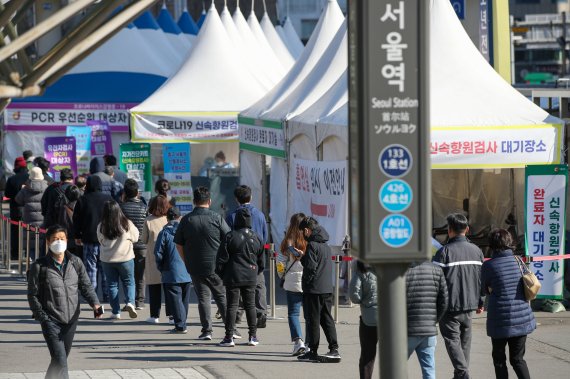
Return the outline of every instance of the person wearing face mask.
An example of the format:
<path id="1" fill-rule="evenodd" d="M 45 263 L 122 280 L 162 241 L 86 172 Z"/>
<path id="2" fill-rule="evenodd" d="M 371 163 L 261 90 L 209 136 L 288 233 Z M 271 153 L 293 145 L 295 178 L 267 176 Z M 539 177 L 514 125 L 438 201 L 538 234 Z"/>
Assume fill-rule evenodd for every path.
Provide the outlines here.
<path id="1" fill-rule="evenodd" d="M 46 236 L 49 253 L 32 264 L 28 276 L 28 302 L 34 318 L 41 323 L 41 328 L 51 356 L 51 361 L 45 378 L 69 378 L 67 360 L 70 353 L 80 313 L 80 293 L 93 309 L 96 318 L 100 318 L 103 310 L 94 291 L 84 266 L 81 260 L 67 251 L 67 230 L 59 225 L 53 225 L 47 229 Z"/>

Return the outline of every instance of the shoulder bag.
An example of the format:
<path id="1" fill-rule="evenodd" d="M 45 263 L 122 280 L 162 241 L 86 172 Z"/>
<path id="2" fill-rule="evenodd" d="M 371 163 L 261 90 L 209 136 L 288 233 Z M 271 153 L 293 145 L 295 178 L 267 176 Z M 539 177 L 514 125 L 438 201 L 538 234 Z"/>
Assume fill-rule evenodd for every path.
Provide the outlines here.
<path id="1" fill-rule="evenodd" d="M 280 279 L 279 285 L 281 289 L 282 288 L 284 287 L 285 279 L 286 276 L 289 271 L 295 263 L 297 261 L 293 261 L 286 270 L 283 275 Z"/>
<path id="2" fill-rule="evenodd" d="M 530 301 L 535 299 L 539 292 L 541 287 L 541 283 L 540 282 L 534 273 L 530 271 L 526 265 L 519 256 L 514 255 L 517 262 L 522 276 L 521 280 L 522 280 L 524 292 L 526 300 Z"/>

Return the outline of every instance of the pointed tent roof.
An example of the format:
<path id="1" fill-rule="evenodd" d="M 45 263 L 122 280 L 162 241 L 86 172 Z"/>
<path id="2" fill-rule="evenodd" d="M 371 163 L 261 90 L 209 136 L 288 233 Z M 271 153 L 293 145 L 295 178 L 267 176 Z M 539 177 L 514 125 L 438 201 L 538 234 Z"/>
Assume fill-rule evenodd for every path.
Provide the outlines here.
<path id="1" fill-rule="evenodd" d="M 283 25 L 283 32 L 286 39 L 286 44 L 289 49 L 294 57 L 299 57 L 302 53 L 305 47 L 302 43 L 293 26 L 289 18 L 287 17 Z"/>
<path id="2" fill-rule="evenodd" d="M 257 42 L 258 49 L 260 50 L 260 55 L 263 61 L 262 61 L 267 67 L 271 67 L 273 72 L 274 72 L 278 82 L 285 74 L 287 70 L 285 69 L 283 64 L 278 58 L 266 38 L 253 10 L 252 11 L 247 20 L 247 22 Z"/>
<path id="3" fill-rule="evenodd" d="M 191 47 L 191 44 L 186 36 L 182 32 L 180 28 L 175 22 L 167 8 L 164 3 L 156 20 L 161 29 L 164 31 L 167 37 L 173 46 L 177 49 L 187 53 Z"/>
<path id="4" fill-rule="evenodd" d="M 257 119 L 266 111 L 272 108 L 279 103 L 298 87 L 311 71 L 330 44 L 344 20 L 344 17 L 340 8 L 335 0 L 327 0 L 327 4 L 322 13 L 313 33 L 302 54 L 288 73 L 276 86 L 259 101 L 247 109 L 240 113 L 240 117 Z"/>
<path id="5" fill-rule="evenodd" d="M 16 100 L 26 102 L 128 102 L 137 103 L 141 102 L 163 84 L 172 73 L 168 68 L 169 63 L 163 56 L 155 54 L 140 34 L 138 29 L 131 26 L 123 29 L 93 52 L 54 84 L 47 88 L 43 96 L 26 98 Z"/>
<path id="6" fill-rule="evenodd" d="M 207 12 L 206 12 L 205 8 L 204 8 L 198 21 L 197 20 L 197 25 L 199 29 L 201 29 L 204 23 L 207 16 Z"/>
<path id="7" fill-rule="evenodd" d="M 178 51 L 171 43 L 150 12 L 146 11 L 134 21 L 135 26 L 139 29 L 142 36 L 157 54 L 164 55 L 170 63 L 171 67 L 173 67 L 173 72 L 179 67 L 186 53 Z"/>
<path id="8" fill-rule="evenodd" d="M 260 24 L 264 34 L 269 44 L 285 69 L 288 70 L 291 68 L 295 61 L 295 60 L 282 40 L 279 36 L 268 15 L 267 12 L 265 12 L 262 19 Z"/>
<path id="9" fill-rule="evenodd" d="M 297 87 L 272 108 L 261 115 L 261 118 L 265 120 L 287 120 L 297 114 L 301 113 L 321 98 L 347 69 L 348 61 L 348 50 L 346 20 L 340 27 L 329 45 L 311 71 Z"/>
<path id="10" fill-rule="evenodd" d="M 180 68 L 176 75 L 171 78 L 158 90 L 143 103 L 133 109 L 133 113 L 156 112 L 182 112 L 239 111 L 255 101 L 264 94 L 264 90 L 249 73 L 248 70 L 236 64 L 234 57 L 236 53 L 233 45 L 226 33 L 216 9 L 213 5 L 209 10 L 207 19 L 186 62 Z"/>
<path id="11" fill-rule="evenodd" d="M 196 36 L 198 35 L 199 29 L 198 27 L 186 8 L 185 8 L 179 19 L 177 24 L 178 24 L 183 33 L 191 35 Z"/>

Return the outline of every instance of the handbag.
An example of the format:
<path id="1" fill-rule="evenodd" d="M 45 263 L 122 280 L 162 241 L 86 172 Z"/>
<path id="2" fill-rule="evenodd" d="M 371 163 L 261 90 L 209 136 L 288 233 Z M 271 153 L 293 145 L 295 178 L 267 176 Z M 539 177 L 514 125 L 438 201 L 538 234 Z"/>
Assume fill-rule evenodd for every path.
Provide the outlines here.
<path id="1" fill-rule="evenodd" d="M 529 270 L 520 257 L 515 255 L 515 259 L 517 262 L 522 276 L 521 278 L 523 285 L 524 292 L 526 300 L 530 301 L 535 299 L 540 290 L 541 286 L 540 282 L 534 273 Z"/>
<path id="2" fill-rule="evenodd" d="M 295 263 L 295 260 L 286 270 L 283 275 L 280 279 L 279 285 L 281 289 L 282 288 L 284 287 L 285 279 L 286 276 L 289 271 Z"/>

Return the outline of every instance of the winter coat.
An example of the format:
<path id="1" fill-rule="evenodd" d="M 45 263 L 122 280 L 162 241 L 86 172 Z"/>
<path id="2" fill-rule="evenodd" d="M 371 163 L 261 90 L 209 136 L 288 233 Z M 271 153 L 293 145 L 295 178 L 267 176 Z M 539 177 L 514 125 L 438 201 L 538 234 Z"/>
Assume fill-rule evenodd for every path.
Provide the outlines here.
<path id="1" fill-rule="evenodd" d="M 44 225 L 47 227 L 54 225 L 58 223 L 59 211 L 55 209 L 56 207 L 56 201 L 59 196 L 58 191 L 61 191 L 64 195 L 67 188 L 73 184 L 70 183 L 55 183 L 48 186 L 43 195 L 41 200 L 41 204 L 42 214 L 44 217 Z"/>
<path id="2" fill-rule="evenodd" d="M 100 177 L 94 176 L 90 176 L 87 180 L 87 184 L 85 194 L 79 198 L 75 206 L 73 216 L 73 233 L 75 238 L 82 240 L 83 243 L 95 244 L 99 244 L 97 233 L 97 227 L 101 220 L 104 205 L 107 201 L 114 200 L 109 196 L 101 192 L 102 185 Z"/>
<path id="3" fill-rule="evenodd" d="M 327 294 L 333 292 L 332 279 L 332 269 L 331 250 L 327 243 L 329 236 L 325 229 L 321 226 L 317 226 L 308 239 L 308 244 L 305 253 L 301 259 L 301 264 L 303 265 L 302 284 L 303 293 L 320 294 Z"/>
<path id="4" fill-rule="evenodd" d="M 69 324 L 78 319 L 80 312 L 79 293 L 83 296 L 91 306 L 100 304 L 81 260 L 68 252 L 64 255 L 67 262 L 64 266 L 64 273 L 60 272 L 56 267 L 53 259 L 50 253 L 34 262 L 31 266 L 28 281 L 28 300 L 34 319 L 40 322 L 52 320 L 62 324 Z M 40 278 L 41 266 L 47 267 L 44 278 Z"/>
<path id="5" fill-rule="evenodd" d="M 145 221 L 143 228 L 141 240 L 142 243 L 146 244 L 148 252 L 154 252 L 157 239 L 159 234 L 167 223 L 167 216 L 157 217 L 153 215 L 149 215 Z M 157 267 L 156 260 L 154 259 L 145 259 L 145 284 L 152 285 L 161 284 L 162 281 L 160 272 Z"/>
<path id="6" fill-rule="evenodd" d="M 123 232 L 123 234 L 116 239 L 110 240 L 101 233 L 101 224 L 98 225 L 97 231 L 97 235 L 100 246 L 100 259 L 102 262 L 115 263 L 127 262 L 135 258 L 134 254 L 133 243 L 139 240 L 139 232 L 135 225 L 128 219 L 128 230 Z"/>
<path id="7" fill-rule="evenodd" d="M 91 176 L 98 176 L 101 180 L 101 193 L 111 196 L 114 200 L 118 201 L 122 186 L 117 182 L 110 176 L 104 173 L 105 166 L 104 161 L 102 157 L 96 157 L 91 160 L 89 172 L 90 172 Z"/>
<path id="8" fill-rule="evenodd" d="M 257 282 L 257 278 L 258 274 L 263 272 L 264 266 L 264 245 L 257 233 L 251 229 L 252 219 L 249 209 L 245 208 L 239 208 L 235 215 L 234 222 L 234 230 L 228 233 L 221 247 L 217 256 L 216 267 L 216 272 L 223 280 L 225 286 L 234 287 L 255 286 Z"/>
<path id="9" fill-rule="evenodd" d="M 114 172 L 114 174 L 113 179 L 119 183 L 123 186 L 124 186 L 125 182 L 128 178 L 127 174 L 118 168 L 118 166 L 109 166 L 113 168 Z"/>
<path id="10" fill-rule="evenodd" d="M 230 229 L 235 230 L 234 220 L 237 213 L 240 209 L 246 209 L 250 212 L 251 216 L 251 228 L 259 237 L 261 241 L 265 244 L 268 240 L 268 233 L 267 222 L 265 216 L 261 211 L 254 207 L 250 203 L 241 205 L 234 211 L 226 217 L 226 222 L 230 228 Z"/>
<path id="11" fill-rule="evenodd" d="M 41 210 L 41 200 L 44 192 L 49 185 L 44 180 L 30 180 L 18 193 L 15 199 L 17 204 L 24 205 L 22 222 L 29 224 L 38 226 L 43 224 L 44 219 Z"/>
<path id="12" fill-rule="evenodd" d="M 195 207 L 193 211 L 186 215 L 182 218 L 174 240 L 177 245 L 183 246 L 185 262 L 188 271 L 192 277 L 206 277 L 214 274 L 216 266 L 216 258 L 221 244 L 227 234 L 231 231 L 222 216 L 212 210 L 202 207 Z"/>
<path id="13" fill-rule="evenodd" d="M 174 242 L 174 236 L 179 226 L 179 221 L 172 221 L 163 227 L 162 231 L 158 235 L 154 251 L 154 256 L 158 270 L 160 271 L 162 279 L 162 283 L 187 283 L 191 282 L 191 278 L 187 271 L 184 263 L 177 250 L 176 245 Z"/>
<path id="14" fill-rule="evenodd" d="M 135 242 L 134 247 L 135 250 L 146 250 L 147 246 L 141 241 L 142 235 L 142 230 L 146 219 L 148 215 L 147 207 L 140 199 L 136 198 L 132 198 L 124 201 L 120 206 L 124 214 L 135 226 L 138 230 L 140 235 L 139 240 Z"/>
<path id="15" fill-rule="evenodd" d="M 18 193 L 29 179 L 29 174 L 28 169 L 17 169 L 15 174 L 7 179 L 5 191 L 4 196 L 10 199 L 9 206 L 10 204 L 10 218 L 14 220 L 22 220 L 23 207 L 16 202 L 15 199 Z"/>
<path id="16" fill-rule="evenodd" d="M 356 304 L 360 304 L 362 322 L 368 326 L 377 326 L 377 277 L 375 273 L 371 271 L 365 272 L 367 273 L 358 272 L 353 277 L 350 284 L 349 291 L 351 301 Z"/>
<path id="17" fill-rule="evenodd" d="M 482 291 L 489 295 L 487 314 L 487 336 L 499 339 L 528 335 L 536 328 L 536 322 L 529 303 L 525 298 L 520 268 L 511 250 L 493 252 L 492 259 L 484 263 L 482 267 Z"/>
<path id="18" fill-rule="evenodd" d="M 465 236 L 460 235 L 450 239 L 448 243 L 437 252 L 432 261 L 443 269 L 448 287 L 449 300 L 448 305 L 448 312 L 469 312 L 477 309 L 483 306 L 484 298 L 480 296 L 481 282 L 481 267 L 484 259 L 483 254 L 479 247 L 467 240 Z"/>
<path id="19" fill-rule="evenodd" d="M 440 267 L 429 262 L 424 262 L 420 264 L 415 264 L 410 267 L 406 274 L 407 296 L 407 306 L 408 336 L 433 336 L 437 335 L 436 323 L 442 318 L 446 311 L 448 306 L 448 289 L 444 274 Z"/>

